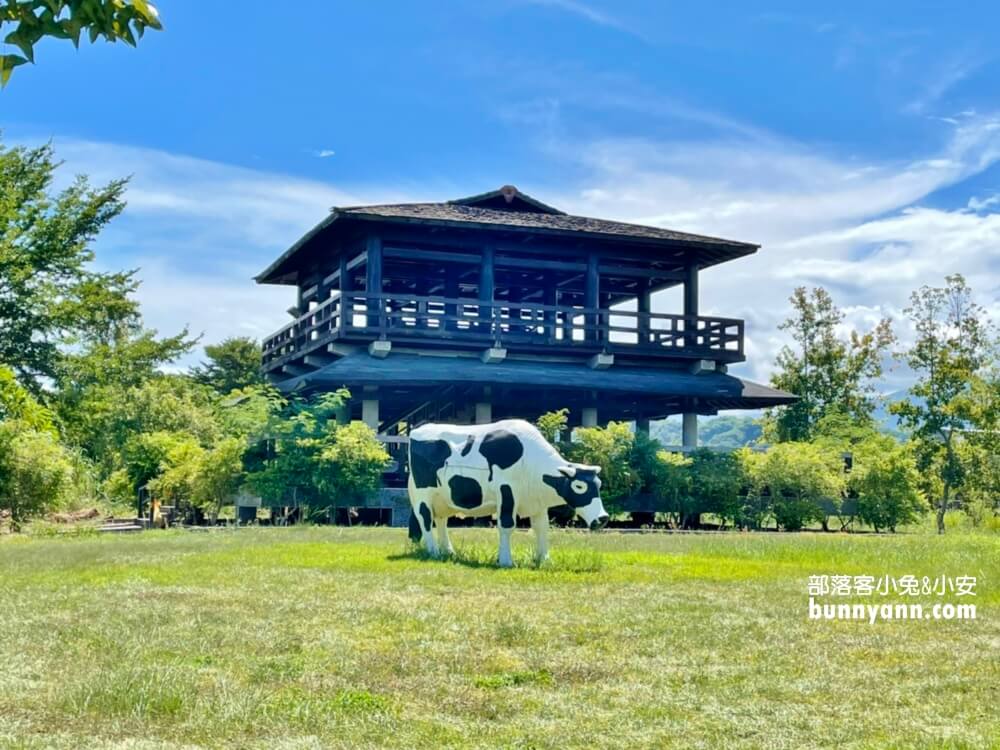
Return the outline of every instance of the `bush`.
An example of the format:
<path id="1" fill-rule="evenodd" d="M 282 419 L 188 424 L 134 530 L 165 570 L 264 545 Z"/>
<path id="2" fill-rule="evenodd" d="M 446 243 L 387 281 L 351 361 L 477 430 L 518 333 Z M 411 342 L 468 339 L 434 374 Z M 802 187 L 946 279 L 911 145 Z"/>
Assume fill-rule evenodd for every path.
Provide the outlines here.
<path id="1" fill-rule="evenodd" d="M 601 467 L 601 497 L 609 512 L 617 512 L 619 502 L 630 496 L 639 490 L 642 484 L 642 478 L 632 465 L 631 458 L 634 440 L 634 435 L 628 423 L 609 422 L 605 428 L 596 427 L 576 428 L 574 435 L 574 441 L 567 449 L 567 456 L 570 460 L 585 464 L 597 465 Z"/>
<path id="2" fill-rule="evenodd" d="M 799 530 L 810 523 L 823 521 L 827 514 L 823 504 L 830 502 L 839 507 L 843 492 L 842 462 L 838 454 L 809 443 L 786 442 L 772 446 L 763 454 L 744 453 L 750 484 L 750 503 L 758 508 L 768 507 L 778 526 L 786 530 Z"/>
<path id="3" fill-rule="evenodd" d="M 34 430 L 18 420 L 0 421 L 0 508 L 9 510 L 15 523 L 19 524 L 30 518 L 62 507 L 66 502 L 73 487 L 74 467 L 72 457 L 58 441 L 57 437 L 51 432 Z"/>
<path id="4" fill-rule="evenodd" d="M 382 472 L 389 460 L 389 456 L 373 430 L 361 421 L 335 428 L 333 444 L 323 449 L 319 455 L 316 476 L 317 488 L 323 495 L 350 502 L 361 502 L 376 492 L 380 486 Z"/>
<path id="5" fill-rule="evenodd" d="M 740 495 L 745 483 L 745 476 L 742 463 L 734 453 L 722 453 L 702 448 L 690 454 L 691 464 L 690 468 L 691 478 L 690 492 L 696 514 L 712 513 L 718 516 L 725 522 L 737 523 L 742 511 Z"/>
<path id="6" fill-rule="evenodd" d="M 888 529 L 895 532 L 897 526 L 914 522 L 928 507 L 919 489 L 920 479 L 913 456 L 903 447 L 898 445 L 890 438 L 880 438 L 855 448 L 854 467 L 847 486 L 857 494 L 858 515 L 863 522 L 869 524 L 877 531 Z"/>

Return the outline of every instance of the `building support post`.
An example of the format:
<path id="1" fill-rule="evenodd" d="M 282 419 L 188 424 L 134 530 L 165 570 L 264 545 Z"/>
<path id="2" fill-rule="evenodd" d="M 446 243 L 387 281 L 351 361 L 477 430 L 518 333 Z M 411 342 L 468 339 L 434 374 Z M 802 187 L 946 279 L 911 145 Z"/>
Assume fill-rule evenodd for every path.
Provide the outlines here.
<path id="1" fill-rule="evenodd" d="M 554 307 L 557 305 L 558 293 L 555 276 L 552 272 L 546 272 L 544 277 L 545 279 L 545 288 L 543 294 L 543 301 L 546 306 Z M 546 310 L 543 314 L 543 320 L 545 321 L 544 334 L 547 339 L 552 343 L 556 343 L 557 339 L 556 326 L 556 310 Z"/>
<path id="2" fill-rule="evenodd" d="M 490 401 L 480 401 L 475 404 L 475 424 L 488 424 L 492 422 L 492 405 Z"/>
<path id="3" fill-rule="evenodd" d="M 362 401 L 362 421 L 378 434 L 380 421 L 379 412 L 379 401 L 376 393 L 366 393 L 365 397 Z"/>
<path id="4" fill-rule="evenodd" d="M 345 400 L 343 404 L 335 410 L 336 422 L 339 425 L 347 425 L 350 421 L 350 401 Z"/>
<path id="5" fill-rule="evenodd" d="M 353 326 L 353 300 L 350 296 L 351 288 L 351 277 L 347 267 L 348 263 L 348 258 L 346 252 L 342 252 L 339 259 L 339 265 L 338 282 L 340 298 L 339 305 L 340 316 L 339 317 L 339 327 L 342 332 L 347 327 Z"/>
<path id="6" fill-rule="evenodd" d="M 647 417 L 638 417 L 635 422 L 635 430 L 637 434 L 641 434 L 648 438 L 650 433 L 650 419 Z"/>
<path id="7" fill-rule="evenodd" d="M 581 411 L 581 427 L 598 427 L 598 411 L 596 407 L 583 407 Z"/>
<path id="8" fill-rule="evenodd" d="M 637 322 L 638 338 L 638 342 L 641 347 L 650 344 L 651 321 L 649 317 L 651 310 L 651 298 L 650 283 L 646 278 L 639 281 L 639 287 L 637 297 L 637 304 L 638 318 Z"/>
<path id="9" fill-rule="evenodd" d="M 458 269 L 450 264 L 445 271 L 445 297 L 455 299 L 459 297 L 459 286 Z M 444 325 L 445 330 L 458 330 L 458 325 L 457 316 L 460 312 L 457 303 L 446 303 L 444 307 L 446 317 L 449 318 Z"/>
<path id="10" fill-rule="evenodd" d="M 382 329 L 384 306 L 380 296 L 382 292 L 383 270 L 383 257 L 381 236 L 369 236 L 366 243 L 366 291 L 367 299 L 366 308 L 368 312 L 367 324 L 369 328 L 379 328 L 380 337 L 384 337 L 386 332 Z"/>
<path id="11" fill-rule="evenodd" d="M 596 310 L 599 306 L 600 294 L 599 261 L 597 253 L 589 253 L 587 260 L 587 266 L 585 284 L 585 295 L 584 304 L 585 308 Z M 598 342 L 601 338 L 600 334 L 601 314 L 588 314 L 584 317 L 589 330 L 585 331 L 584 340 Z"/>
<path id="12" fill-rule="evenodd" d="M 685 412 L 682 417 L 682 447 L 692 449 L 697 448 L 698 444 L 698 425 L 697 414 L 693 412 Z"/>
<path id="13" fill-rule="evenodd" d="M 480 267 L 479 286 L 479 300 L 487 304 L 479 309 L 479 318 L 487 322 L 482 324 L 485 332 L 490 332 L 493 319 L 493 309 L 492 304 L 494 300 L 495 286 L 495 251 L 493 246 L 487 245 L 482 248 L 482 262 Z M 499 337 L 499 328 L 494 332 L 495 337 Z"/>
<path id="14" fill-rule="evenodd" d="M 686 277 L 684 283 L 684 316 L 695 317 L 699 315 L 698 274 L 698 267 L 693 263 L 686 268 Z M 683 413 L 682 443 L 684 447 L 695 449 L 698 443 L 698 436 L 697 413 L 693 411 Z M 685 346 L 694 347 L 700 345 L 696 321 L 688 319 L 685 323 Z"/>

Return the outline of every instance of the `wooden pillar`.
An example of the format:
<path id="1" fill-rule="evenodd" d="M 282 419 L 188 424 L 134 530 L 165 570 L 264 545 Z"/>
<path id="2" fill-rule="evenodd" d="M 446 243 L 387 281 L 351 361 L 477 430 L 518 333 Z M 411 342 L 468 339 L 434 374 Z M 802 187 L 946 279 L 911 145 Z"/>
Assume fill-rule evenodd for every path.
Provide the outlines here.
<path id="1" fill-rule="evenodd" d="M 483 400 L 485 401 L 480 401 L 475 404 L 475 424 L 488 424 L 492 422 L 492 405 L 490 401 Z"/>
<path id="2" fill-rule="evenodd" d="M 556 306 L 558 303 L 558 290 L 556 286 L 556 280 L 553 272 L 545 272 L 544 279 L 545 288 L 543 294 L 543 303 L 547 306 Z M 543 317 L 546 324 L 544 328 L 545 337 L 551 342 L 556 342 L 556 310 L 546 310 Z"/>
<path id="3" fill-rule="evenodd" d="M 368 312 L 368 326 L 382 328 L 384 306 L 381 300 L 376 296 L 382 293 L 383 265 L 383 258 L 381 237 L 375 236 L 369 236 L 366 243 L 366 289 L 367 301 L 366 308 Z"/>
<path id="4" fill-rule="evenodd" d="M 367 394 L 366 392 L 365 397 L 362 401 L 362 421 L 377 433 L 379 429 L 380 418 L 379 415 L 379 401 L 375 393 Z"/>
<path id="5" fill-rule="evenodd" d="M 698 444 L 698 427 L 697 414 L 693 412 L 685 412 L 682 417 L 682 446 L 686 448 L 696 448 Z"/>
<path id="6" fill-rule="evenodd" d="M 649 437 L 650 431 L 650 419 L 647 417 L 640 417 L 636 419 L 636 433 Z"/>
<path id="7" fill-rule="evenodd" d="M 581 427 L 594 427 L 598 426 L 598 412 L 596 407 L 583 407 L 581 411 Z"/>
<path id="8" fill-rule="evenodd" d="M 600 294 L 599 261 L 598 256 L 592 252 L 588 257 L 585 284 L 585 292 L 584 307 L 594 309 L 599 307 Z M 601 337 L 598 328 L 602 317 L 598 314 L 594 315 L 588 314 L 584 318 L 592 329 L 585 334 L 585 340 L 592 341 L 598 341 Z"/>
<path id="9" fill-rule="evenodd" d="M 490 304 L 479 309 L 479 317 L 487 321 L 493 321 L 493 310 L 492 305 L 495 293 L 495 249 L 491 246 L 485 246 L 482 250 L 482 262 L 480 267 L 479 288 L 479 300 Z M 491 331 L 489 324 L 484 324 L 483 331 Z M 494 332 L 495 336 L 499 336 L 499 327 Z"/>
<path id="10" fill-rule="evenodd" d="M 686 268 L 684 287 L 684 316 L 697 316 L 699 312 L 698 285 L 698 267 L 693 264 Z M 692 448 L 697 447 L 698 438 L 697 415 L 694 411 L 683 413 L 683 446 Z M 698 346 L 697 322 L 692 320 L 686 320 L 684 341 L 686 346 Z"/>
<path id="11" fill-rule="evenodd" d="M 339 325 L 342 331 L 345 327 L 353 326 L 353 301 L 350 297 L 351 287 L 351 283 L 350 274 L 348 270 L 348 258 L 345 252 L 342 252 L 339 259 L 339 264 L 338 283 L 340 295 L 340 316 Z"/>
<path id="12" fill-rule="evenodd" d="M 335 413 L 336 417 L 336 421 L 338 425 L 347 425 L 350 421 L 350 401 L 345 401 L 341 406 L 336 409 Z"/>
<path id="13" fill-rule="evenodd" d="M 459 297 L 459 288 L 458 269 L 453 265 L 448 265 L 445 270 L 446 275 L 445 280 L 445 297 L 454 299 Z M 446 303 L 444 307 L 446 317 L 454 318 L 458 313 L 458 305 L 455 303 Z M 443 327 L 447 330 L 454 330 L 458 329 L 457 320 L 448 320 Z"/>
<path id="14" fill-rule="evenodd" d="M 699 312 L 698 269 L 697 265 L 691 265 L 685 269 L 684 292 L 684 316 L 697 316 Z"/>
<path id="15" fill-rule="evenodd" d="M 638 338 L 639 345 L 646 345 L 650 344 L 651 324 L 650 318 L 647 316 L 651 311 L 651 298 L 650 283 L 648 279 L 641 279 L 638 285 L 637 304 L 638 318 L 637 322 Z"/>

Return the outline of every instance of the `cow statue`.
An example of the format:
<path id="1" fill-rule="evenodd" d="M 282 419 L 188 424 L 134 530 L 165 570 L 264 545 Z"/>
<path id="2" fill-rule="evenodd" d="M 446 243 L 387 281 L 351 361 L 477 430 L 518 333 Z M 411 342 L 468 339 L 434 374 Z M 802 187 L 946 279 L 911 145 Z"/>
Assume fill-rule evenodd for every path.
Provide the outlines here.
<path id="1" fill-rule="evenodd" d="M 544 438 L 535 426 L 523 420 L 504 420 L 492 424 L 476 425 L 424 424 L 410 433 L 408 490 L 412 508 L 409 536 L 417 543 L 423 542 L 431 556 L 454 553 L 448 536 L 447 519 L 455 515 L 465 517 L 498 516 L 500 567 L 513 567 L 510 541 L 517 517 L 529 517 L 536 536 L 536 561 L 541 562 L 548 558 L 548 509 L 567 503 L 592 531 L 603 528 L 609 520 L 600 496 L 600 467 L 572 463 L 563 458 Z M 436 526 L 437 540 L 431 534 Z"/>

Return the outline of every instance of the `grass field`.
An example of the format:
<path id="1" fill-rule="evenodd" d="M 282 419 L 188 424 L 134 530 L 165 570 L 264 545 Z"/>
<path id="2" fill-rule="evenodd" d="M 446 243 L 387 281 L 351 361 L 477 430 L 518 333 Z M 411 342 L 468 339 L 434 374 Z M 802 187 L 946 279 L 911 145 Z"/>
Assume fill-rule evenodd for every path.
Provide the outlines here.
<path id="1" fill-rule="evenodd" d="M 0 542 L 0 747 L 115 748 L 537 747 L 1000 748 L 1000 540 L 999 536 L 691 535 L 553 534 L 553 561 L 539 570 L 529 566 L 530 536 L 516 534 L 517 570 L 493 569 L 496 536 L 485 528 L 454 531 L 459 560 L 431 562 L 410 551 L 403 530 L 304 528 L 209 532 L 148 532 L 132 538 L 17 539 Z M 977 575 L 977 620 L 861 623 L 808 621 L 806 584 L 809 574 Z"/>

